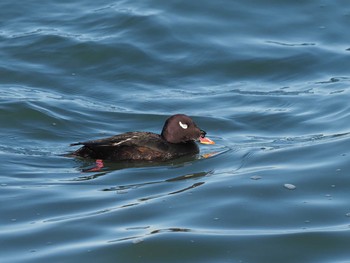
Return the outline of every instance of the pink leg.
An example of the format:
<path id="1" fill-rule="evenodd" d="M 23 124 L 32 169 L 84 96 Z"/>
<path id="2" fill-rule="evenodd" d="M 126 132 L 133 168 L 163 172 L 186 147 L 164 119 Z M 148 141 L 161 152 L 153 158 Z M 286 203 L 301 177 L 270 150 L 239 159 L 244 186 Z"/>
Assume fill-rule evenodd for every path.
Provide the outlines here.
<path id="1" fill-rule="evenodd" d="M 100 171 L 104 166 L 103 160 L 101 159 L 97 159 L 95 163 L 95 167 L 92 168 L 87 170 L 87 172 L 93 172 Z"/>

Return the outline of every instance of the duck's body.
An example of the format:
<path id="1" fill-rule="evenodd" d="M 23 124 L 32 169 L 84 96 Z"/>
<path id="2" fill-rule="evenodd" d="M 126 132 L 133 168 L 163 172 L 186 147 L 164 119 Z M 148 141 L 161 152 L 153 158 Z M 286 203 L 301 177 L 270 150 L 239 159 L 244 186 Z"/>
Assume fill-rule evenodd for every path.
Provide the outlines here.
<path id="1" fill-rule="evenodd" d="M 102 139 L 78 143 L 72 145 L 85 145 L 73 153 L 74 155 L 86 158 L 110 160 L 113 161 L 164 161 L 188 155 L 194 155 L 199 153 L 199 149 L 196 143 L 192 141 L 174 144 L 168 142 L 159 135 L 151 132 L 129 132 Z"/>
<path id="2" fill-rule="evenodd" d="M 129 132 L 102 139 L 76 143 L 71 145 L 82 145 L 84 146 L 72 153 L 75 156 L 86 158 L 98 159 L 114 161 L 165 161 L 181 157 L 194 155 L 199 153 L 199 149 L 195 141 L 199 140 L 203 143 L 212 144 L 213 142 L 205 137 L 205 132 L 199 129 L 193 121 L 186 115 L 179 114 L 169 117 L 165 123 L 161 134 L 146 132 Z"/>

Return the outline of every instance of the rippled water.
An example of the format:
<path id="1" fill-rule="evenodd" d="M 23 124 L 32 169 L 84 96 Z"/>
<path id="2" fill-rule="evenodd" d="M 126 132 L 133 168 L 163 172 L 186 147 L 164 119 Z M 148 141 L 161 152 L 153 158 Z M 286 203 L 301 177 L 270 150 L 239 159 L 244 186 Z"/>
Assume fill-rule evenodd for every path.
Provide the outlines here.
<path id="1" fill-rule="evenodd" d="M 346 0 L 300 1 L 170 1 L 147 1 L 136 3 L 132 1 L 28 1 L 24 3 L 4 0 L 0 4 L 0 162 L 2 167 L 0 177 L 0 262 L 281 262 L 350 262 L 350 173 L 350 110 L 349 106 L 350 92 L 350 5 Z M 108 163 L 106 169 L 96 173 L 81 172 L 94 163 L 63 157 L 70 150 L 69 143 L 137 130 L 160 132 L 165 118 L 176 113 L 188 113 L 216 142 L 216 146 L 201 146 L 201 154 L 195 160 L 183 159 L 153 166 L 127 167 L 122 164 Z"/>

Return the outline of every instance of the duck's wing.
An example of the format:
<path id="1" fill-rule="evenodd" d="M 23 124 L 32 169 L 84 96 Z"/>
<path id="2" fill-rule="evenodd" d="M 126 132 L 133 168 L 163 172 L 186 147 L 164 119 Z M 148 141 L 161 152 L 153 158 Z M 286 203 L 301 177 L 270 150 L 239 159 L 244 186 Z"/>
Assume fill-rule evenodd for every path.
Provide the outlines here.
<path id="1" fill-rule="evenodd" d="M 71 144 L 70 146 L 76 146 L 81 145 L 89 147 L 109 147 L 127 145 L 131 145 L 134 143 L 138 143 L 140 137 L 144 137 L 144 132 L 129 132 L 117 135 L 106 138 L 100 139 L 81 142 Z"/>
<path id="2" fill-rule="evenodd" d="M 158 134 L 146 132 L 130 132 L 121 134 L 102 139 L 76 143 L 72 144 L 72 146 L 79 145 L 84 145 L 73 153 L 74 156 L 86 157 L 98 159 L 125 160 L 152 160 L 152 158 L 168 158 L 167 153 L 168 145 Z"/>

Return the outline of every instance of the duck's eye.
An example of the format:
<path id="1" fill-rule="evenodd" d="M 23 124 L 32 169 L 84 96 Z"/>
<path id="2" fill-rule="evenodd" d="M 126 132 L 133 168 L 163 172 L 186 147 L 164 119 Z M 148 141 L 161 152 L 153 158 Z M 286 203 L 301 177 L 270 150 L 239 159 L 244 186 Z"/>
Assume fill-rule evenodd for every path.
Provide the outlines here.
<path id="1" fill-rule="evenodd" d="M 183 129 L 187 129 L 188 127 L 188 125 L 183 123 L 180 121 L 179 124 Z"/>

